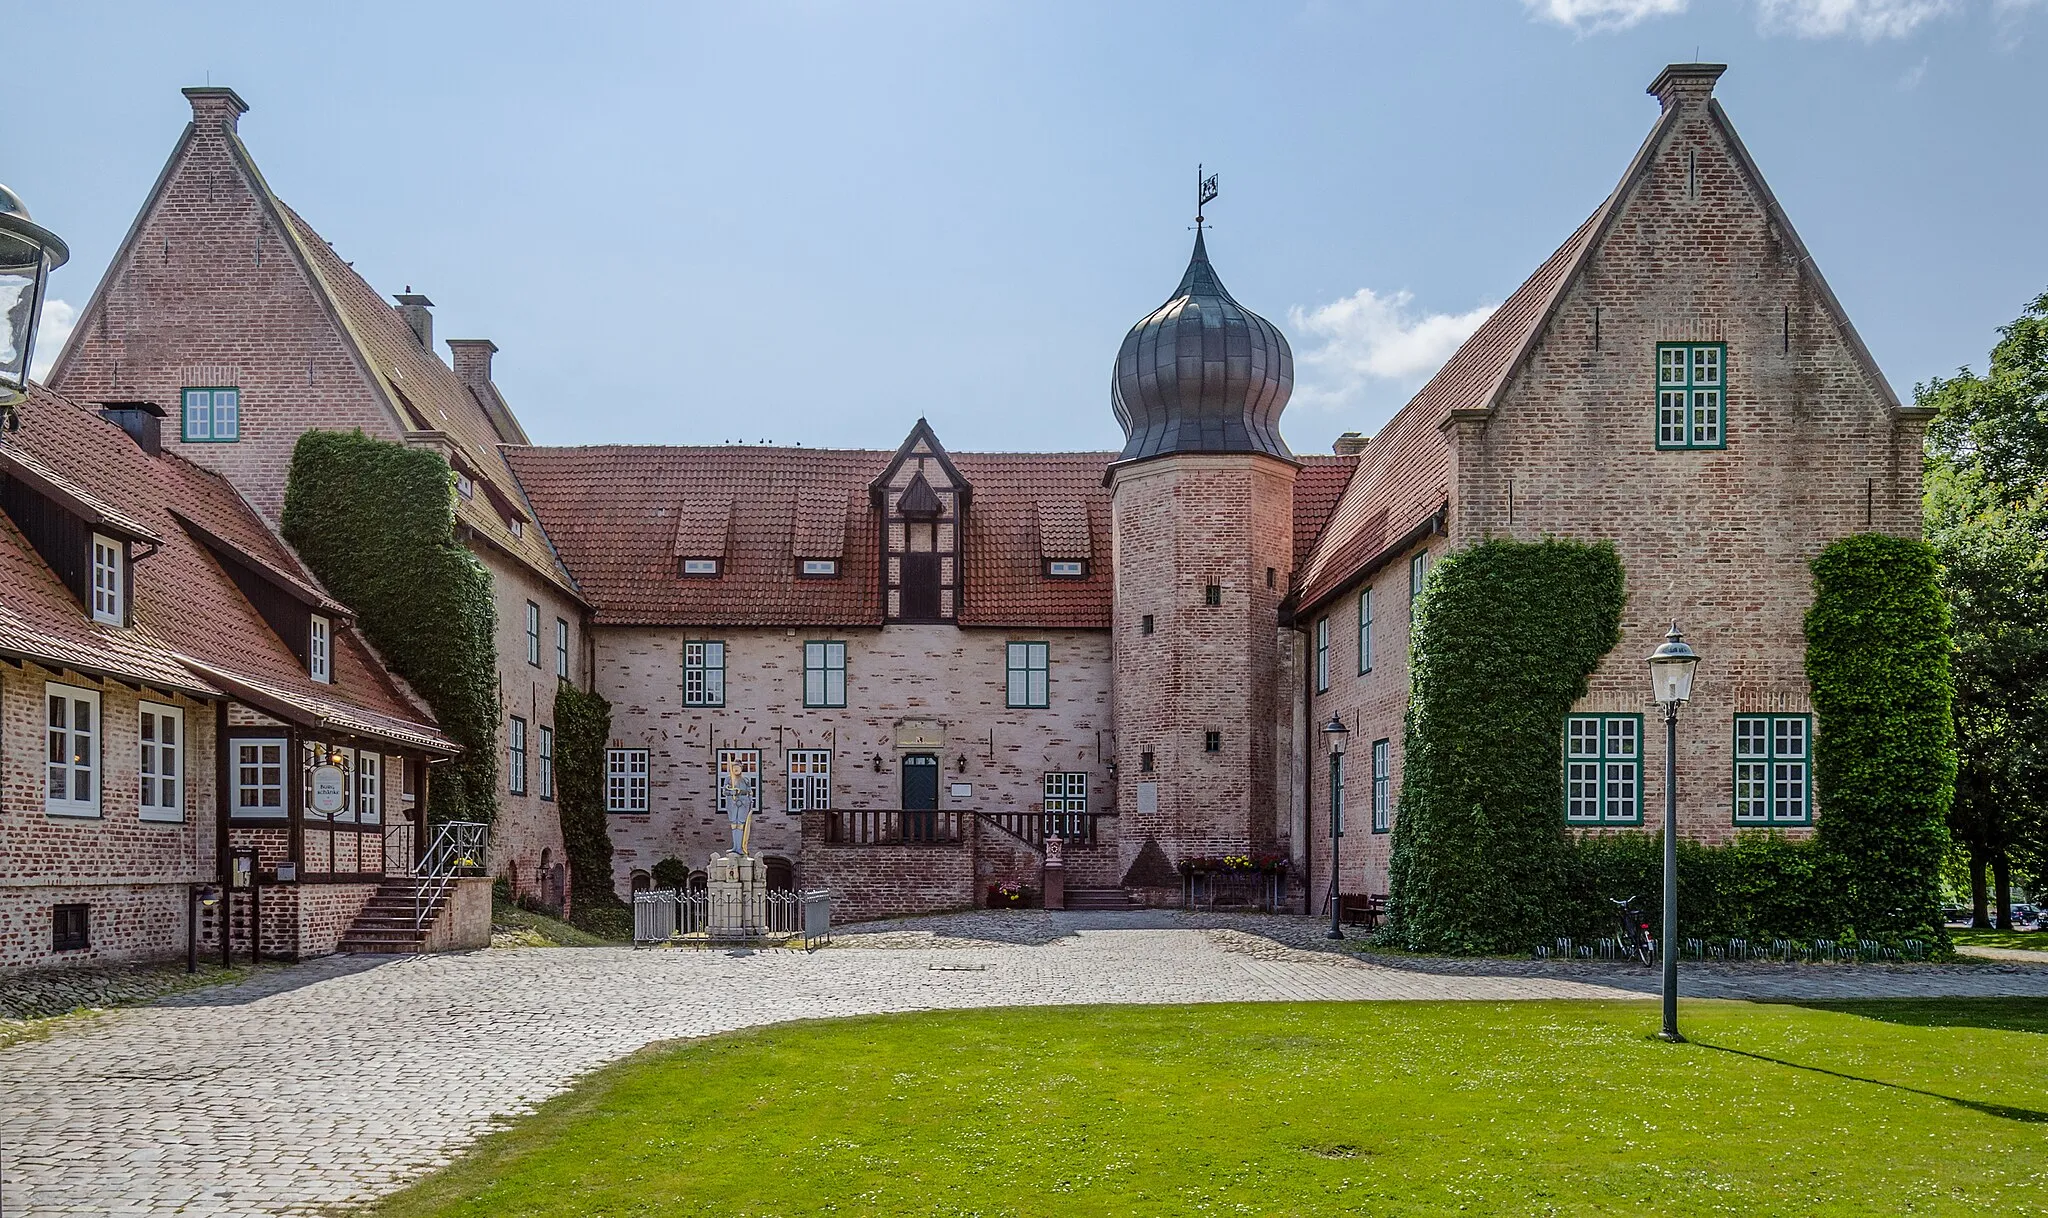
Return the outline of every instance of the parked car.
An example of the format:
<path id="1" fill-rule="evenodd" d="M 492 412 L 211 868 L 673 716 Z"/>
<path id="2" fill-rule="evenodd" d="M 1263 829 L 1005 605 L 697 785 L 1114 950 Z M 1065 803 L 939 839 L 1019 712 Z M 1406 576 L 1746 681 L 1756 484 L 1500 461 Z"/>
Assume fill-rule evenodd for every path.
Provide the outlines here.
<path id="1" fill-rule="evenodd" d="M 1972 919 L 1972 912 L 1968 907 L 1951 905 L 1943 907 L 1942 916 L 1945 924 L 1949 926 L 1967 926 Z"/>
<path id="2" fill-rule="evenodd" d="M 2016 929 L 2037 930 L 2041 928 L 2043 913 L 2038 906 L 2031 904 L 2016 904 L 2011 907 L 2013 925 Z"/>

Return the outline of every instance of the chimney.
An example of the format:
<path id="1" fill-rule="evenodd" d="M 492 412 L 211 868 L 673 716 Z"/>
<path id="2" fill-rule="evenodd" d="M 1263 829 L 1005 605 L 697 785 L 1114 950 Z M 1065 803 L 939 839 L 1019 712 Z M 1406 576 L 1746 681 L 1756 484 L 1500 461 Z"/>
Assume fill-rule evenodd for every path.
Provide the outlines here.
<path id="1" fill-rule="evenodd" d="M 492 357 L 499 350 L 493 341 L 486 339 L 448 339 L 445 344 L 450 348 L 452 369 L 464 384 L 482 393 L 492 382 Z"/>
<path id="2" fill-rule="evenodd" d="M 239 116 L 248 110 L 248 104 L 230 87 L 187 87 L 181 91 L 192 106 L 194 124 L 202 128 L 221 127 L 231 134 L 237 130 Z"/>
<path id="3" fill-rule="evenodd" d="M 422 346 L 431 352 L 433 347 L 432 320 L 431 308 L 434 303 L 423 295 L 413 294 L 409 284 L 405 292 L 395 297 L 400 312 Z"/>
<path id="4" fill-rule="evenodd" d="M 1659 98 L 1664 113 L 1668 113 L 1681 104 L 1703 107 L 1711 97 L 1716 82 L 1726 69 L 1726 64 L 1694 63 L 1675 63 L 1666 66 L 1646 91 Z"/>
<path id="5" fill-rule="evenodd" d="M 1356 456 L 1363 452 L 1369 440 L 1358 431 L 1347 431 L 1339 436 L 1333 443 L 1332 450 L 1337 456 Z"/>
<path id="6" fill-rule="evenodd" d="M 161 419 L 165 417 L 166 411 L 155 403 L 136 401 L 132 402 L 107 402 L 102 404 L 100 412 L 103 418 L 127 432 L 144 452 L 153 457 L 161 453 Z"/>

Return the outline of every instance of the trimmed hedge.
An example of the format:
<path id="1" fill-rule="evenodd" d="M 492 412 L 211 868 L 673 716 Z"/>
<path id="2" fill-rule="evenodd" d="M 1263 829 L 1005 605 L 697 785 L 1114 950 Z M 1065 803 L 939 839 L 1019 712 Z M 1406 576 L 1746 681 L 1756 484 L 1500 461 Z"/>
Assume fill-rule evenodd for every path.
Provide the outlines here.
<path id="1" fill-rule="evenodd" d="M 570 874 L 570 905 L 574 925 L 614 927 L 605 912 L 626 908 L 614 887 L 613 850 L 605 817 L 605 761 L 611 722 L 611 706 L 600 694 L 582 691 L 567 681 L 558 682 L 554 703 L 556 803 Z"/>
<path id="2" fill-rule="evenodd" d="M 1910 934 L 1947 946 L 1940 910 L 1940 872 L 1957 764 L 1953 729 L 1950 622 L 1933 549 L 1923 541 L 1864 533 L 1835 542 L 1814 560 L 1815 600 L 1806 617 L 1807 672 L 1818 722 L 1814 741 L 1814 782 L 1818 803 L 1818 842 L 1842 878 L 1836 898 L 1843 922 L 1861 937 L 1884 938 Z"/>
<path id="3" fill-rule="evenodd" d="M 356 612 L 358 627 L 391 667 L 425 699 L 443 730 L 465 750 L 460 757 L 435 769 L 426 812 L 431 823 L 465 819 L 491 823 L 496 813 L 498 699 L 494 641 L 495 610 L 488 571 L 456 538 L 451 467 L 438 454 L 350 433 L 317 430 L 303 434 L 295 446 L 283 508 L 282 533 L 331 591 Z"/>
<path id="4" fill-rule="evenodd" d="M 1610 543 L 1492 540 L 1447 556 L 1436 565 L 1416 614 L 1400 814 L 1393 825 L 1388 937 L 1412 950 L 1459 953 L 1520 952 L 1567 930 L 1576 904 L 1561 806 L 1560 742 L 1565 719 L 1600 659 L 1617 645 L 1624 593 L 1622 564 Z"/>

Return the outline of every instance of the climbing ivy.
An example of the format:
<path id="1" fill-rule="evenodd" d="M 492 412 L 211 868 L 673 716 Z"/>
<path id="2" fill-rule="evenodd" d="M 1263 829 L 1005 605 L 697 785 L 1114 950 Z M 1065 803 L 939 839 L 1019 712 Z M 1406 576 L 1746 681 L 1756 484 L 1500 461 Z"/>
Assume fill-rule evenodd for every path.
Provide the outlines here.
<path id="1" fill-rule="evenodd" d="M 359 629 L 396 672 L 424 698 L 444 731 L 464 749 L 460 757 L 434 771 L 427 812 L 432 823 L 461 819 L 491 822 L 496 812 L 498 698 L 494 645 L 495 611 L 488 571 L 456 538 L 452 473 L 445 459 L 430 451 L 372 439 L 363 432 L 313 431 L 302 434 L 292 454 L 281 531 L 330 590 L 356 612 Z"/>
<path id="2" fill-rule="evenodd" d="M 609 702 L 595 692 L 584 692 L 566 680 L 558 683 L 554 702 L 556 802 L 571 879 L 570 905 L 572 922 L 587 929 L 610 929 L 607 912 L 625 909 L 615 890 L 612 869 L 613 853 L 605 817 L 605 757 L 610 735 L 611 709 Z"/>

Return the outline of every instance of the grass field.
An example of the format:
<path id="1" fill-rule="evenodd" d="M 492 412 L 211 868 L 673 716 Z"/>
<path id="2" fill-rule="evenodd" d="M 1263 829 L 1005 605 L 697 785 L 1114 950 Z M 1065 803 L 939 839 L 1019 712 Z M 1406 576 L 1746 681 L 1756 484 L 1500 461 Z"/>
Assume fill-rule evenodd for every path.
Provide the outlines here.
<path id="1" fill-rule="evenodd" d="M 2048 1000 L 1810 1005 L 1686 1004 L 1687 1046 L 1655 1043 L 1656 1006 L 1645 1003 L 1389 1003 L 1025 1009 L 893 1016 L 790 1025 L 655 1048 L 597 1074 L 441 1173 L 369 1211 L 380 1216 L 868 1215 L 1493 1214 L 2035 1214 L 2048 1212 Z"/>
<path id="2" fill-rule="evenodd" d="M 1950 929 L 1949 934 L 1954 944 L 1958 946 L 1968 945 L 1985 947 L 2042 951 L 2048 954 L 2048 931 L 2007 931 L 1968 929 Z"/>

